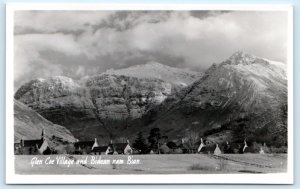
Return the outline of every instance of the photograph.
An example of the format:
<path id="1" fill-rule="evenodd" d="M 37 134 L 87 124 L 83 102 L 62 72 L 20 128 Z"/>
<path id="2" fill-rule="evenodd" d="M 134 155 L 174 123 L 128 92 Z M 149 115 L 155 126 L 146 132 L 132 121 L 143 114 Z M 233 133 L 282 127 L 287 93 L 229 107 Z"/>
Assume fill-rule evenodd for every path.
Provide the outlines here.
<path id="1" fill-rule="evenodd" d="M 182 6 L 177 5 L 161 6 L 134 5 L 104 6 L 89 4 L 85 6 L 43 5 L 36 4 L 25 6 L 12 5 L 7 8 L 7 122 L 6 126 L 7 174 L 11 183 L 59 183 L 63 182 L 80 183 L 141 183 L 174 183 L 270 183 L 276 184 L 293 182 L 292 96 L 292 6 L 216 6 Z M 61 181 L 46 178 L 60 177 Z"/>

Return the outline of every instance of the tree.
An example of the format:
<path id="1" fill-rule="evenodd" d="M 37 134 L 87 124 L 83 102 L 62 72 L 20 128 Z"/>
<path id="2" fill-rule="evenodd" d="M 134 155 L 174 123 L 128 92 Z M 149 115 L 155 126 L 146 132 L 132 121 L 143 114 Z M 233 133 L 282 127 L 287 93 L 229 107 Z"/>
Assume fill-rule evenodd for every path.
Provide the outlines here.
<path id="1" fill-rule="evenodd" d="M 198 133 L 195 131 L 191 130 L 187 132 L 186 137 L 188 140 L 189 145 L 191 149 L 190 150 L 193 154 L 196 149 L 197 151 L 197 143 L 199 140 L 199 133 Z"/>
<path id="2" fill-rule="evenodd" d="M 271 118 L 270 118 L 272 121 L 272 125 L 269 126 L 267 135 L 268 135 L 270 139 L 269 141 L 265 140 L 264 142 L 268 142 L 271 145 L 276 147 L 287 146 L 287 139 L 288 127 L 287 123 L 288 115 L 288 105 L 285 103 L 279 107 L 278 111 L 277 111 L 273 113 Z"/>
<path id="3" fill-rule="evenodd" d="M 125 143 L 129 140 L 125 137 L 119 137 L 115 139 L 114 138 L 114 142 L 119 143 Z"/>
<path id="4" fill-rule="evenodd" d="M 159 141 L 161 137 L 160 130 L 159 128 L 155 128 L 151 129 L 148 139 L 148 140 L 150 144 L 150 149 L 155 150 L 159 151 L 157 152 L 160 153 L 159 150 Z"/>
<path id="5" fill-rule="evenodd" d="M 277 115 L 278 120 L 276 121 L 280 124 L 277 126 L 279 126 L 278 130 L 272 133 L 274 136 L 274 134 L 287 135 L 287 125 L 288 113 L 287 115 L 288 108 L 287 104 L 285 104 L 280 107 L 279 115 Z"/>
<path id="6" fill-rule="evenodd" d="M 250 127 L 248 122 L 240 121 L 242 122 L 236 123 L 237 124 L 233 127 L 232 131 L 233 130 L 234 137 L 237 141 L 241 141 L 240 142 L 245 140 L 246 139 L 247 141 L 252 140 L 256 139 L 255 138 L 255 131 L 254 129 Z"/>
<path id="7" fill-rule="evenodd" d="M 168 136 L 164 135 L 165 136 L 161 136 L 158 142 L 160 144 L 158 145 L 166 144 L 168 141 Z"/>
<path id="8" fill-rule="evenodd" d="M 147 146 L 146 141 L 142 134 L 142 132 L 140 132 L 139 131 L 138 136 L 135 141 L 134 140 L 133 147 L 136 149 L 138 149 L 140 154 L 144 154 L 148 153 L 148 144 Z"/>
<path id="9" fill-rule="evenodd" d="M 73 144 L 69 144 L 65 146 L 65 153 L 68 154 L 74 154 L 75 152 L 75 148 Z"/>
<path id="10" fill-rule="evenodd" d="M 174 152 L 177 148 L 177 146 L 175 142 L 171 141 L 169 141 L 166 145 Z"/>

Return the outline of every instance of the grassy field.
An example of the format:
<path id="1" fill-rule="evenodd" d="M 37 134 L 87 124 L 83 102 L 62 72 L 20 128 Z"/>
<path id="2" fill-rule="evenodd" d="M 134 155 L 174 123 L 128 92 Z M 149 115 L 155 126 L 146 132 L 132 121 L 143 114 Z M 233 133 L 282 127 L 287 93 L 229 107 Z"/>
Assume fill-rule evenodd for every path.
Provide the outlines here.
<path id="1" fill-rule="evenodd" d="M 125 155 L 103 155 L 99 156 L 81 155 L 76 155 L 72 156 L 62 155 L 38 156 L 34 155 L 15 155 L 15 170 L 16 174 L 194 174 L 239 173 L 271 173 L 286 172 L 287 166 L 287 154 L 281 154 L 225 154 L 218 156 L 199 154 L 168 154 L 164 155 L 133 155 L 129 156 Z M 57 157 L 64 161 L 57 162 Z M 91 161 L 96 159 L 99 161 Z"/>

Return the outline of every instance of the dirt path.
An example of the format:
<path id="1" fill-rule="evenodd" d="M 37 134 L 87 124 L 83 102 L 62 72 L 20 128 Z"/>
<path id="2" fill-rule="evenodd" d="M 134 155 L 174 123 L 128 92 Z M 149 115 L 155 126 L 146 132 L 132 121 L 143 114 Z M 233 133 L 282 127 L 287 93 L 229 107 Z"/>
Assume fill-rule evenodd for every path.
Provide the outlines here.
<path id="1" fill-rule="evenodd" d="M 84 167 L 90 169 L 97 169 L 94 167 L 80 162 L 79 164 Z M 70 155 L 66 155 L 66 157 L 70 159 L 76 161 L 74 162 L 78 161 L 75 157 Z"/>
<path id="2" fill-rule="evenodd" d="M 216 159 L 221 159 L 225 160 L 230 161 L 244 165 L 253 166 L 261 168 L 272 168 L 272 167 L 268 165 L 264 165 L 253 163 L 246 162 L 237 160 L 222 156 L 214 155 L 211 156 Z"/>

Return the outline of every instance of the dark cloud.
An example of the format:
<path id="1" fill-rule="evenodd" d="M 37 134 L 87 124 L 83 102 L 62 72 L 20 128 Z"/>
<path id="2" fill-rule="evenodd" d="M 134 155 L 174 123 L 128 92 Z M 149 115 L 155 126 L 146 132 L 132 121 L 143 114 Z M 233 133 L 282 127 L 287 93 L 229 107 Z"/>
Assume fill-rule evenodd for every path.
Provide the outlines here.
<path id="1" fill-rule="evenodd" d="M 39 30 L 33 28 L 27 27 L 20 27 L 16 26 L 14 29 L 14 35 L 18 35 L 35 34 L 54 34 L 61 33 L 66 35 L 70 34 L 76 36 L 78 36 L 84 33 L 84 29 L 73 30 L 63 29 L 62 29 L 58 31 L 54 31 L 50 32 Z"/>
<path id="2" fill-rule="evenodd" d="M 16 11 L 15 16 L 15 37 L 14 41 L 15 47 L 15 88 L 19 87 L 22 83 L 35 78 L 56 75 L 65 75 L 77 79 L 85 76 L 104 72 L 108 69 L 117 69 L 139 64 L 143 64 L 149 61 L 156 61 L 170 66 L 193 70 L 205 70 L 213 63 L 221 62 L 237 50 L 243 50 L 265 58 L 286 62 L 287 44 L 287 12 L 257 11 L 219 11 Z"/>
<path id="3" fill-rule="evenodd" d="M 173 11 L 140 11 L 136 10 L 138 11 L 119 11 L 114 14 L 110 15 L 105 21 L 104 19 L 101 23 L 92 26 L 95 33 L 98 29 L 106 28 L 110 28 L 115 30 L 119 32 L 131 29 L 142 23 L 151 23 L 156 24 L 158 23 L 167 21 Z"/>
<path id="4" fill-rule="evenodd" d="M 206 19 L 204 18 L 210 17 L 217 16 L 221 14 L 224 14 L 232 12 L 233 11 L 223 10 L 217 10 L 219 11 L 213 10 L 215 11 L 190 11 L 191 16 L 201 19 Z"/>

